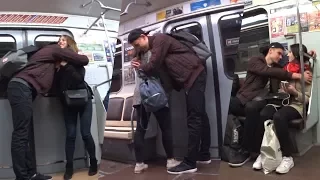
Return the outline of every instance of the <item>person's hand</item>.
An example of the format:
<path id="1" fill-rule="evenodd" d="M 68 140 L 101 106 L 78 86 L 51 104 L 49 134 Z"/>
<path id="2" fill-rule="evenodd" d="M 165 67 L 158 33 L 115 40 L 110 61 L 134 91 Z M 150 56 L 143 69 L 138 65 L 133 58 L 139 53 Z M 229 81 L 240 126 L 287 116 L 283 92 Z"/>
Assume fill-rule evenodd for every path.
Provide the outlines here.
<path id="1" fill-rule="evenodd" d="M 286 88 L 285 86 L 285 91 L 290 94 L 296 96 L 298 95 L 298 92 L 294 86 L 290 85 L 289 84 Z"/>
<path id="2" fill-rule="evenodd" d="M 61 60 L 60 65 L 63 66 L 67 65 L 67 62 L 66 61 L 62 61 Z"/>
<path id="3" fill-rule="evenodd" d="M 140 67 L 141 63 L 141 61 L 139 59 L 135 58 L 131 60 L 131 66 L 136 69 L 138 69 Z"/>
<path id="4" fill-rule="evenodd" d="M 308 53 L 314 58 L 316 58 L 317 55 L 315 50 L 312 50 Z"/>
<path id="5" fill-rule="evenodd" d="M 312 73 L 309 71 L 305 71 L 304 74 L 304 78 L 305 82 L 311 84 L 312 78 Z"/>

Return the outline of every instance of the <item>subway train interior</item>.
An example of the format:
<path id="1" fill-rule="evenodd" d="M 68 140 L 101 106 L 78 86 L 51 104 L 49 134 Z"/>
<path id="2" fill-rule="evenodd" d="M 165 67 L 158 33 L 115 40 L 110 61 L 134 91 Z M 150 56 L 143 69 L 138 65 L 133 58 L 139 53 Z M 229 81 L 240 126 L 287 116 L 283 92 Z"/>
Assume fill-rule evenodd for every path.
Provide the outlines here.
<path id="1" fill-rule="evenodd" d="M 99 174 L 91 178 L 119 180 L 126 179 L 160 179 L 233 179 L 237 178 L 254 179 L 318 179 L 320 174 L 317 170 L 320 163 L 320 143 L 319 107 L 318 74 L 319 64 L 316 60 L 312 61 L 313 69 L 312 93 L 305 118 L 295 120 L 291 125 L 290 136 L 294 143 L 295 158 L 296 165 L 288 174 L 281 176 L 275 174 L 265 175 L 261 172 L 254 172 L 251 167 L 252 162 L 242 168 L 230 168 L 226 162 L 221 161 L 221 148 L 224 141 L 231 92 L 234 74 L 238 74 L 241 84 L 245 78 L 248 59 L 259 54 L 259 48 L 273 42 L 279 42 L 288 48 L 291 44 L 299 43 L 299 34 L 296 26 L 289 31 L 289 26 L 283 18 L 289 15 L 298 17 L 297 8 L 302 18 L 307 16 L 308 22 L 301 20 L 300 24 L 303 24 L 302 43 L 319 53 L 320 48 L 316 45 L 320 36 L 317 21 L 311 18 L 314 13 L 318 19 L 319 4 L 308 0 L 300 0 L 299 4 L 294 0 L 283 0 L 263 1 L 259 0 L 245 1 L 221 0 L 188 1 L 184 0 L 161 1 L 145 0 L 124 0 L 120 1 L 102 0 L 76 0 L 62 1 L 32 0 L 25 2 L 12 0 L 0 7 L 0 57 L 12 49 L 18 49 L 28 45 L 42 46 L 58 40 L 60 35 L 70 35 L 77 41 L 80 51 L 89 57 L 90 62 L 86 69 L 86 80 L 94 92 L 93 114 L 91 131 L 95 142 L 100 169 Z M 138 27 L 146 31 L 168 33 L 180 31 L 186 31 L 193 34 L 205 43 L 213 53 L 207 61 L 206 111 L 210 120 L 211 136 L 211 145 L 210 150 L 212 162 L 208 165 L 199 165 L 197 173 L 174 176 L 167 173 L 165 167 L 165 154 L 161 141 L 161 132 L 155 119 L 152 115 L 145 138 L 145 154 L 149 167 L 148 171 L 138 175 L 133 173 L 135 158 L 133 150 L 133 137 L 137 126 L 136 113 L 132 107 L 134 90 L 137 77 L 130 65 L 132 48 L 127 41 L 129 32 Z M 64 144 L 65 138 L 65 131 L 60 105 L 54 94 L 48 94 L 44 97 L 37 97 L 34 106 L 34 139 L 31 145 L 35 148 L 38 172 L 54 175 L 54 179 L 62 179 L 65 166 Z M 185 156 L 187 149 L 187 132 L 185 96 L 183 92 L 174 91 L 170 99 L 170 116 L 172 120 L 174 147 L 174 154 L 179 160 Z M 0 142 L 3 148 L 0 149 L 0 179 L 13 179 L 10 145 L 12 128 L 11 111 L 4 92 L 0 92 L 1 120 Z M 85 151 L 80 133 L 78 131 L 74 161 L 77 170 L 73 179 L 87 179 L 88 156 Z M 107 113 L 102 101 L 109 90 L 110 96 Z M 282 18 L 282 23 L 274 22 Z"/>

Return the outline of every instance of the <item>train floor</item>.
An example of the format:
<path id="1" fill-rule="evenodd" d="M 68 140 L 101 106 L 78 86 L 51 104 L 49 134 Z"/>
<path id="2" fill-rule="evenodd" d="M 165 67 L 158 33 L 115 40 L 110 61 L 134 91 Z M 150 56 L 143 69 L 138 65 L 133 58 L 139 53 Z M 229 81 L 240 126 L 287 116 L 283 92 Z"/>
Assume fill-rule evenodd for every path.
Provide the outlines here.
<path id="1" fill-rule="evenodd" d="M 179 175 L 169 175 L 166 170 L 164 161 L 160 161 L 148 163 L 149 167 L 146 171 L 140 174 L 134 174 L 133 169 L 134 171 L 134 165 L 130 164 L 124 164 L 110 161 L 106 160 L 103 160 L 100 166 L 100 176 L 99 180 L 124 180 L 128 179 L 133 180 L 196 180 L 208 180 L 206 179 L 214 180 L 218 180 L 218 174 L 220 162 L 219 160 L 214 161 L 209 165 L 198 165 L 198 172 L 193 174 Z"/>
<path id="2" fill-rule="evenodd" d="M 239 168 L 230 168 L 226 162 L 221 162 L 220 166 L 219 175 L 219 180 L 234 180 L 238 179 L 253 180 L 302 180 L 306 179 L 311 180 L 318 180 L 320 176 L 320 170 L 319 172 L 320 164 L 320 147 L 318 146 L 309 150 L 304 156 L 298 157 L 294 157 L 295 166 L 291 170 L 288 174 L 280 175 L 273 173 L 266 175 L 261 171 L 254 171 L 252 168 L 253 161 L 246 163 L 243 167 Z"/>

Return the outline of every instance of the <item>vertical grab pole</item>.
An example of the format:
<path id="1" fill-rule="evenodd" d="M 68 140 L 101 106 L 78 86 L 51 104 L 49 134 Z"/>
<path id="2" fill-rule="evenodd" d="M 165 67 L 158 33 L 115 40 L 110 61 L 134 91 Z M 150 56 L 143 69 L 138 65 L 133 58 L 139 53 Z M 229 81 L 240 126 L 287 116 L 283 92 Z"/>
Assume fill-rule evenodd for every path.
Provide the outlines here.
<path id="1" fill-rule="evenodd" d="M 302 92 L 303 110 L 303 117 L 302 117 L 305 122 L 306 118 L 306 111 L 305 94 L 305 88 L 304 71 L 304 54 L 302 44 L 302 32 L 301 23 L 299 7 L 299 0 L 296 1 L 297 15 L 298 24 L 299 42 L 299 51 L 300 57 L 301 75 L 301 88 Z"/>
<path id="2" fill-rule="evenodd" d="M 109 10 L 107 9 L 102 13 L 101 14 L 101 18 L 103 25 L 103 26 L 105 30 L 106 37 L 109 51 L 112 64 L 112 67 L 114 67 L 114 54 L 111 43 L 109 35 L 109 32 L 105 24 L 105 19 L 104 17 L 105 13 Z M 109 71 L 107 66 L 107 71 L 109 77 Z M 109 89 L 111 86 L 111 82 L 109 82 Z M 109 79 L 111 79 L 110 76 Z M 112 78 L 112 73 L 111 76 Z"/>

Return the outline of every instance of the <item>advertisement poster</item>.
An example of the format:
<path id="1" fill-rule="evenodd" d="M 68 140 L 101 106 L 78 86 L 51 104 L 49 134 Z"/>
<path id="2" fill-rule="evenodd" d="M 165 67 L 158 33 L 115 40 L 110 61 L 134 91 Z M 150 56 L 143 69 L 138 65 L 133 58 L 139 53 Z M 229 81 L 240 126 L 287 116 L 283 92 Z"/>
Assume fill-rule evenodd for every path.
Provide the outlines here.
<path id="1" fill-rule="evenodd" d="M 160 21 L 168 18 L 174 16 L 178 15 L 183 14 L 183 6 L 181 5 L 182 6 L 178 6 L 171 8 L 161 11 L 156 14 L 157 21 Z"/>
<path id="2" fill-rule="evenodd" d="M 134 49 L 130 44 L 126 43 L 124 45 L 125 50 L 124 55 L 124 60 L 125 64 L 126 62 L 130 62 L 134 55 Z"/>
<path id="3" fill-rule="evenodd" d="M 108 43 L 106 40 L 104 43 L 106 58 L 107 58 L 107 62 L 113 62 L 111 60 L 111 56 Z M 113 44 L 112 42 L 111 47 L 113 51 L 114 53 L 115 51 L 115 46 L 116 46 L 114 42 Z"/>
<path id="4" fill-rule="evenodd" d="M 124 69 L 124 85 L 136 84 L 135 83 L 135 75 L 134 68 L 131 67 L 131 65 L 127 65 L 129 66 L 125 66 Z"/>
<path id="5" fill-rule="evenodd" d="M 308 16 L 309 31 L 320 31 L 320 13 L 317 11 L 310 13 Z"/>
<path id="6" fill-rule="evenodd" d="M 284 18 L 282 17 L 278 17 L 274 18 L 271 18 L 271 28 L 270 26 L 271 30 L 271 37 L 274 38 L 284 35 Z"/>
<path id="7" fill-rule="evenodd" d="M 105 61 L 106 59 L 105 54 L 105 50 L 102 44 L 91 44 L 79 43 L 78 46 L 79 50 L 79 54 L 82 54 L 87 56 L 89 60 L 90 63 L 94 63 L 95 61 L 99 62 L 100 61 Z"/>
<path id="8" fill-rule="evenodd" d="M 194 2 L 190 3 L 190 7 L 191 11 L 195 11 L 201 9 L 206 8 L 210 6 L 219 5 L 221 4 L 221 1 L 219 0 L 201 0 Z"/>

